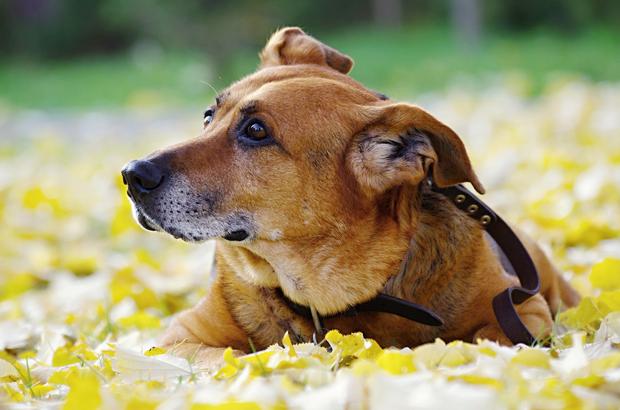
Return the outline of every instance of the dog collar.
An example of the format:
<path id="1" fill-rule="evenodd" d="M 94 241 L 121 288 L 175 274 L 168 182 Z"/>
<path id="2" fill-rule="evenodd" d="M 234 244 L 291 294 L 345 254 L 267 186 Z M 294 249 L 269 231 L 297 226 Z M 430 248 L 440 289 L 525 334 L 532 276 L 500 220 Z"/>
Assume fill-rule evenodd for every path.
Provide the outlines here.
<path id="1" fill-rule="evenodd" d="M 515 307 L 534 295 L 540 290 L 539 275 L 531 258 L 525 247 L 506 222 L 481 200 L 461 185 L 440 188 L 429 181 L 432 190 L 450 199 L 456 207 L 472 218 L 477 220 L 495 242 L 500 253 L 500 260 L 505 270 L 517 276 L 522 286 L 509 287 L 494 297 L 492 304 L 494 313 L 501 328 L 513 344 L 523 343 L 529 345 L 534 343 L 535 339 L 520 318 Z M 341 316 L 355 316 L 362 312 L 376 312 L 393 314 L 428 326 L 443 326 L 443 320 L 431 310 L 421 305 L 383 293 L 368 301 L 360 303 L 342 312 L 321 317 L 315 309 L 295 303 L 291 300 L 278 288 L 278 292 L 288 306 L 296 313 L 313 321 L 318 338 L 324 333 L 323 319 Z"/>
<path id="2" fill-rule="evenodd" d="M 312 320 L 318 331 L 323 329 L 322 319 L 327 319 L 340 316 L 352 317 L 357 315 L 362 312 L 378 312 L 394 314 L 416 322 L 431 326 L 439 326 L 443 325 L 442 319 L 431 310 L 421 305 L 383 293 L 379 293 L 376 297 L 368 301 L 357 304 L 344 311 L 329 315 L 320 316 L 313 308 L 298 304 L 287 298 L 279 287 L 277 291 L 289 307 L 296 313 Z"/>
<path id="3" fill-rule="evenodd" d="M 513 344 L 523 343 L 531 346 L 536 340 L 519 317 L 515 307 L 539 292 L 540 288 L 540 279 L 534 263 L 524 245 L 507 223 L 488 206 L 462 185 L 440 188 L 431 183 L 432 190 L 448 197 L 461 210 L 467 213 L 467 215 L 479 221 L 486 231 L 495 242 L 500 253 L 500 260 L 505 270 L 518 278 L 521 286 L 509 287 L 494 297 L 492 304 L 495 316 L 501 329 Z"/>

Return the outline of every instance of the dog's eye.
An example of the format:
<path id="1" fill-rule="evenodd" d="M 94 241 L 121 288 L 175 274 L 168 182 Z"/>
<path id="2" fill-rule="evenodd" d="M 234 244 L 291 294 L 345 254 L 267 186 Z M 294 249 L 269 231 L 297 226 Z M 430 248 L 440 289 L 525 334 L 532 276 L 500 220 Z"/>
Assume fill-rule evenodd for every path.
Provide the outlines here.
<path id="1" fill-rule="evenodd" d="M 275 142 L 268 128 L 263 123 L 263 122 L 257 119 L 250 119 L 240 125 L 240 127 L 237 136 L 238 141 L 244 146 L 249 147 L 253 147 L 270 145 Z"/>
<path id="2" fill-rule="evenodd" d="M 214 114 L 214 111 L 211 109 L 207 109 L 204 113 L 203 120 L 203 124 L 206 125 L 212 122 Z"/>
<path id="3" fill-rule="evenodd" d="M 254 121 L 249 124 L 246 128 L 246 135 L 251 139 L 258 141 L 265 139 L 268 135 L 266 130 L 262 124 L 258 121 Z"/>

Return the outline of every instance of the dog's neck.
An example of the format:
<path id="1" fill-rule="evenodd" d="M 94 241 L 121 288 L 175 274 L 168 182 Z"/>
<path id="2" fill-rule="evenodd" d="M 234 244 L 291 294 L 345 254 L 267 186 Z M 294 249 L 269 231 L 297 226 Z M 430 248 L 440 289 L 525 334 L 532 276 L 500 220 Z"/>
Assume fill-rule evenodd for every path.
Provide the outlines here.
<path id="1" fill-rule="evenodd" d="M 437 300 L 442 290 L 454 284 L 453 278 L 456 274 L 465 277 L 475 269 L 481 248 L 487 246 L 484 236 L 484 232 L 480 225 L 454 206 L 448 198 L 431 190 L 429 186 L 423 185 L 416 193 L 416 198 L 411 202 L 412 208 L 410 220 L 411 233 L 407 251 L 403 258 L 399 271 L 388 279 L 383 290 L 391 295 L 419 303 L 433 305 L 432 300 L 425 300 L 423 295 L 432 296 Z M 421 288 L 433 288 L 433 292 L 424 292 Z"/>
<path id="2" fill-rule="evenodd" d="M 429 303 L 416 297 L 421 294 L 429 294 L 434 292 L 418 292 L 422 288 L 433 287 L 435 295 L 448 284 L 453 275 L 472 271 L 475 251 L 482 241 L 483 232 L 478 225 L 452 205 L 449 200 L 425 187 L 403 187 L 389 193 L 374 212 L 370 212 L 363 219 L 350 224 L 338 234 L 305 241 L 282 241 L 250 249 L 226 247 L 225 252 L 236 260 L 233 268 L 256 285 L 268 287 L 280 287 L 291 300 L 304 306 L 314 306 L 320 314 L 330 314 L 342 311 L 353 305 L 369 300 L 382 291 L 392 295 L 420 303 Z"/>

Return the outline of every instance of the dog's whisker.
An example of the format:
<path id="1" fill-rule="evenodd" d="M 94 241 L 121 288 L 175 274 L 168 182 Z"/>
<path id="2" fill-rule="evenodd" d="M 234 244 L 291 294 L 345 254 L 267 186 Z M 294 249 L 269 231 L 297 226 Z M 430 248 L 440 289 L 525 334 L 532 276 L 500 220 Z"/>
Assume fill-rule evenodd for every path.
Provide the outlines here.
<path id="1" fill-rule="evenodd" d="M 212 84 L 205 80 L 201 80 L 200 82 L 205 85 L 206 85 L 213 91 L 215 95 L 219 95 L 220 93 Z"/>

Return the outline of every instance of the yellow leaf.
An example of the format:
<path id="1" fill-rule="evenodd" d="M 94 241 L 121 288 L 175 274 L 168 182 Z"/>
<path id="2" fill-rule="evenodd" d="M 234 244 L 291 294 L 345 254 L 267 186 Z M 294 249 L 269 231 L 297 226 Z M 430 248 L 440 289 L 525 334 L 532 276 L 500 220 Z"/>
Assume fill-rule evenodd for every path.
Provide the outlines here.
<path id="1" fill-rule="evenodd" d="M 65 368 L 67 369 L 63 369 L 56 371 L 49 377 L 48 382 L 50 383 L 57 384 L 61 384 L 68 385 L 69 383 L 69 376 L 73 373 L 75 369 L 73 368 Z"/>
<path id="2" fill-rule="evenodd" d="M 112 302 L 115 304 L 127 297 L 131 297 L 136 303 L 139 309 L 145 309 L 151 307 L 158 307 L 160 304 L 156 294 L 134 275 L 132 267 L 126 267 L 116 271 L 111 281 L 109 286 Z"/>
<path id="3" fill-rule="evenodd" d="M 97 355 L 84 343 L 79 342 L 75 344 L 67 343 L 67 344 L 56 349 L 53 354 L 52 363 L 53 366 L 58 367 L 80 362 L 84 360 L 88 361 L 97 359 Z"/>
<path id="4" fill-rule="evenodd" d="M 77 276 L 88 276 L 95 272 L 99 264 L 98 256 L 90 254 L 90 255 L 81 252 L 76 254 L 74 250 L 73 252 L 65 254 L 60 262 L 62 267 L 70 271 Z"/>
<path id="5" fill-rule="evenodd" d="M 269 360 L 276 352 L 268 350 L 258 351 L 258 352 L 246 355 L 239 358 L 240 362 L 246 363 L 258 368 L 264 369 L 269 361 Z"/>
<path id="6" fill-rule="evenodd" d="M 144 353 L 145 356 L 155 356 L 160 355 L 166 353 L 166 350 L 160 347 L 155 346 L 150 348 L 146 351 Z"/>
<path id="7" fill-rule="evenodd" d="M 63 407 L 63 410 L 72 410 L 97 409 L 101 407 L 102 401 L 100 389 L 100 383 L 96 375 L 90 371 L 82 368 L 81 370 L 69 376 L 68 384 L 70 389 Z"/>
<path id="8" fill-rule="evenodd" d="M 604 316 L 603 312 L 601 312 L 595 301 L 592 297 L 584 297 L 577 307 L 566 310 L 558 315 L 558 320 L 562 323 L 576 329 L 596 330 L 600 321 Z"/>
<path id="9" fill-rule="evenodd" d="M 141 386 L 142 385 L 144 386 L 149 390 L 159 390 L 164 389 L 166 386 L 165 382 L 153 380 L 148 380 L 150 381 L 143 381 L 139 382 Z"/>
<path id="10" fill-rule="evenodd" d="M 607 370 L 615 368 L 620 368 L 620 352 L 615 352 L 613 353 L 593 360 L 590 365 L 593 373 L 601 374 Z"/>
<path id="11" fill-rule="evenodd" d="M 5 392 L 11 401 L 16 402 L 20 402 L 24 401 L 24 396 L 18 389 L 14 388 L 13 387 L 3 383 L 3 387 Z"/>
<path id="12" fill-rule="evenodd" d="M 125 406 L 125 410 L 153 410 L 157 408 L 159 404 L 158 402 L 138 397 L 132 397 Z"/>
<path id="13" fill-rule="evenodd" d="M 215 379 L 219 380 L 223 380 L 228 379 L 234 376 L 239 372 L 238 368 L 229 364 L 225 364 L 218 370 L 214 376 Z"/>
<path id="14" fill-rule="evenodd" d="M 496 351 L 494 351 L 491 347 L 487 346 L 480 346 L 478 350 L 479 353 L 482 354 L 492 357 L 496 357 L 497 355 Z"/>
<path id="15" fill-rule="evenodd" d="M 235 356 L 232 348 L 231 347 L 227 347 L 224 352 L 223 354 L 223 358 L 225 363 L 236 367 L 240 367 L 241 365 L 241 361 Z"/>
<path id="16" fill-rule="evenodd" d="M 24 208 L 33 210 L 45 205 L 54 212 L 54 216 L 61 216 L 65 211 L 58 198 L 56 197 L 52 197 L 39 186 L 35 186 L 25 191 L 22 197 L 22 203 Z"/>
<path id="17" fill-rule="evenodd" d="M 333 331 L 328 332 L 325 338 L 330 344 L 333 350 L 339 353 L 342 358 L 349 356 L 355 358 L 362 358 L 373 359 L 381 354 L 382 350 L 378 344 L 373 339 L 365 339 L 362 333 L 358 332 L 347 335 L 344 336 L 337 331 L 331 330 Z"/>
<path id="18" fill-rule="evenodd" d="M 134 254 L 138 262 L 149 266 L 156 270 L 161 270 L 161 264 L 148 250 L 143 248 L 138 248 Z"/>
<path id="19" fill-rule="evenodd" d="M 289 336 L 288 331 L 286 331 L 282 339 L 282 343 L 283 345 L 287 350 L 289 356 L 292 357 L 297 357 L 297 354 Z"/>
<path id="20" fill-rule="evenodd" d="M 0 286 L 0 301 L 13 298 L 20 295 L 25 292 L 39 286 L 46 284 L 47 282 L 30 273 L 15 273 L 17 274 L 12 274 L 7 277 Z"/>
<path id="21" fill-rule="evenodd" d="M 591 284 L 595 287 L 604 290 L 613 290 L 620 289 L 620 259 L 614 258 L 607 258 L 593 266 L 592 271 L 589 277 Z"/>
<path id="22" fill-rule="evenodd" d="M 523 348 L 512 358 L 511 363 L 516 364 L 522 365 L 530 367 L 537 367 L 546 369 L 550 369 L 550 365 L 549 356 L 543 351 L 538 349 L 532 348 Z"/>
<path id="23" fill-rule="evenodd" d="M 215 404 L 199 403 L 195 403 L 189 408 L 192 410 L 259 410 L 262 408 L 259 404 L 251 402 L 241 402 L 232 401 L 228 402 Z"/>
<path id="24" fill-rule="evenodd" d="M 437 366 L 443 357 L 446 351 L 446 346 L 444 342 L 440 339 L 436 339 L 434 343 L 430 343 L 416 347 L 413 351 L 414 357 L 416 363 L 420 363 L 429 368 L 433 368 Z"/>
<path id="25" fill-rule="evenodd" d="M 371 375 L 377 371 L 377 364 L 379 359 L 380 361 L 381 356 L 377 359 L 377 363 L 369 360 L 359 360 L 355 361 L 351 367 L 353 374 L 360 376 L 367 376 Z M 390 367 L 388 363 L 384 366 L 382 366 L 386 371 L 391 372 L 391 371 L 385 367 Z"/>
<path id="26" fill-rule="evenodd" d="M 50 392 L 56 389 L 57 388 L 46 384 L 43 385 L 36 385 L 31 387 L 31 392 L 35 398 L 42 398 Z"/>
<path id="27" fill-rule="evenodd" d="M 455 367 L 463 365 L 469 363 L 470 361 L 463 352 L 459 351 L 459 347 L 453 346 L 448 346 L 444 355 L 438 364 L 442 366 Z"/>
<path id="28" fill-rule="evenodd" d="M 293 359 L 287 356 L 287 358 L 280 360 L 274 368 L 274 369 L 278 370 L 287 369 L 306 369 L 310 367 L 310 362 L 307 358 L 303 357 Z M 286 360 L 291 359 L 293 360 Z"/>
<path id="29" fill-rule="evenodd" d="M 153 307 L 159 307 L 160 304 L 156 294 L 153 290 L 145 286 L 134 291 L 132 297 L 136 303 L 139 309 L 143 309 Z"/>
<path id="30" fill-rule="evenodd" d="M 118 319 L 118 324 L 126 328 L 134 327 L 140 329 L 157 329 L 161 327 L 161 323 L 159 318 L 147 312 L 143 311 L 139 311 L 131 315 Z"/>
<path id="31" fill-rule="evenodd" d="M 472 374 L 466 374 L 460 375 L 455 377 L 456 379 L 461 380 L 469 384 L 484 385 L 492 387 L 498 389 L 502 388 L 502 383 L 498 380 L 494 378 L 483 376 Z"/>
<path id="32" fill-rule="evenodd" d="M 235 356 L 232 348 L 229 347 L 225 349 L 223 355 L 223 359 L 225 364 L 218 370 L 214 377 L 219 380 L 226 379 L 230 378 L 237 374 L 243 366 L 243 364 L 240 359 Z"/>
<path id="33" fill-rule="evenodd" d="M 570 409 L 580 409 L 584 408 L 583 403 L 580 398 L 573 393 L 565 383 L 556 378 L 547 378 L 543 387 L 538 394 L 542 397 L 551 399 L 557 402 L 557 408 Z"/>
<path id="34" fill-rule="evenodd" d="M 604 384 L 605 384 L 605 378 L 601 376 L 597 375 L 587 375 L 589 376 L 580 377 L 573 380 L 572 382 L 574 385 L 583 386 L 590 388 L 595 388 Z"/>
<path id="35" fill-rule="evenodd" d="M 375 340 L 369 338 L 365 338 L 364 341 L 363 350 L 358 353 L 357 357 L 364 359 L 375 359 L 382 354 L 383 350 Z"/>
<path id="36" fill-rule="evenodd" d="M 20 375 L 16 368 L 9 362 L 3 359 L 0 359 L 0 382 L 14 382 L 20 379 Z"/>
<path id="37" fill-rule="evenodd" d="M 344 336 L 337 330 L 331 330 L 325 335 L 325 339 L 329 342 L 332 347 L 336 345 L 342 340 Z"/>
<path id="38" fill-rule="evenodd" d="M 103 358 L 102 361 L 103 365 L 100 370 L 103 375 L 109 379 L 116 375 L 116 374 L 112 367 L 111 362 L 109 358 Z"/>
<path id="39" fill-rule="evenodd" d="M 32 359 L 36 358 L 36 352 L 32 351 L 33 350 L 29 350 L 27 351 L 22 352 L 17 356 L 21 359 Z"/>
<path id="40" fill-rule="evenodd" d="M 43 204 L 47 203 L 49 200 L 48 196 L 45 194 L 41 187 L 36 186 L 29 189 L 25 191 L 22 197 L 22 203 L 25 208 L 30 209 L 34 209 Z"/>
<path id="41" fill-rule="evenodd" d="M 71 364 L 80 362 L 80 359 L 76 355 L 69 345 L 65 345 L 60 347 L 55 350 L 53 356 L 52 361 L 52 365 L 55 367 L 65 366 Z"/>
<path id="42" fill-rule="evenodd" d="M 396 350 L 384 350 L 380 356 L 376 360 L 377 365 L 391 374 L 404 374 L 414 372 L 416 367 L 413 361 L 413 356 L 411 353 L 407 353 Z"/>
<path id="43" fill-rule="evenodd" d="M 19 362 L 16 358 L 5 351 L 0 349 L 0 359 L 4 360 L 13 366 L 17 371 L 19 377 L 23 380 L 27 378 L 28 371 L 25 365 Z"/>
<path id="44" fill-rule="evenodd" d="M 605 291 L 600 294 L 596 299 L 597 305 L 603 317 L 612 312 L 620 311 L 620 289 L 613 291 Z"/>

